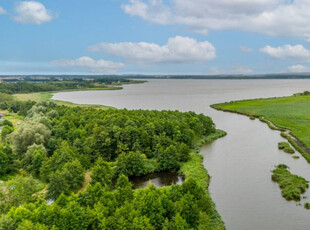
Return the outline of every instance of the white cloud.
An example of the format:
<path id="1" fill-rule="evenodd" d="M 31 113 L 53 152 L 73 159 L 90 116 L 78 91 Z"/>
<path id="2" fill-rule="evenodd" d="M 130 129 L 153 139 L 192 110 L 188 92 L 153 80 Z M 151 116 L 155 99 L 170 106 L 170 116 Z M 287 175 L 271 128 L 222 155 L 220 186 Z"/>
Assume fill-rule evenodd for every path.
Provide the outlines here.
<path id="1" fill-rule="evenodd" d="M 308 67 L 301 65 L 291 65 L 293 66 L 289 66 L 287 69 L 288 72 L 293 73 L 309 73 L 310 71 L 310 67 Z"/>
<path id="2" fill-rule="evenodd" d="M 173 24 L 184 25 L 194 31 L 205 33 L 209 30 L 229 30 L 234 29 L 265 34 L 274 36 L 289 37 L 296 37 L 308 40 L 310 41 L 310 29 L 309 25 L 310 17 L 310 0 L 168 0 L 164 2 L 161 0 L 127 0 L 127 3 L 122 5 L 123 10 L 127 13 L 133 16 L 137 16 L 152 22 L 162 24 Z"/>
<path id="3" fill-rule="evenodd" d="M 253 49 L 245 46 L 241 46 L 240 49 L 242 52 L 247 53 L 253 52 Z"/>
<path id="4" fill-rule="evenodd" d="M 0 15 L 2 15 L 6 13 L 6 9 L 5 11 L 4 8 L 0 6 Z"/>
<path id="5" fill-rule="evenodd" d="M 310 61 L 310 51 L 305 48 L 301 45 L 294 45 L 296 46 L 289 45 L 285 45 L 283 46 L 275 47 L 267 46 L 259 50 L 262 52 L 269 55 L 271 58 L 285 60 L 306 61 L 304 62 Z"/>
<path id="6" fill-rule="evenodd" d="M 214 68 L 210 68 L 208 72 L 209 74 L 222 75 L 233 74 L 231 75 L 240 74 L 249 74 L 253 73 L 253 70 L 240 65 L 236 65 L 231 69 L 224 69 Z"/>
<path id="7" fill-rule="evenodd" d="M 187 37 L 177 36 L 173 38 L 169 38 L 168 43 L 160 47 L 158 44 L 142 42 L 138 43 L 125 42 L 117 43 L 100 43 L 89 48 L 89 50 L 94 52 L 103 51 L 110 54 L 122 57 L 125 60 L 130 63 L 137 64 L 169 63 L 192 63 L 203 62 L 208 61 L 216 57 L 216 50 L 214 46 L 207 41 L 199 42 L 197 40 Z"/>
<path id="8" fill-rule="evenodd" d="M 118 72 L 124 65 L 121 63 L 99 59 L 101 60 L 95 60 L 89 57 L 82 57 L 72 60 L 65 59 L 57 60 L 53 61 L 52 63 L 59 66 L 64 67 L 79 67 L 86 68 L 88 71 L 98 73 L 103 73 L 107 72 L 109 73 Z"/>
<path id="9" fill-rule="evenodd" d="M 51 21 L 52 19 L 56 17 L 51 11 L 46 9 L 45 7 L 42 3 L 34 1 L 24 1 L 19 3 L 15 9 L 15 15 L 13 18 L 13 20 L 19 23 L 26 24 L 35 24 L 39 25 L 43 23 Z"/>

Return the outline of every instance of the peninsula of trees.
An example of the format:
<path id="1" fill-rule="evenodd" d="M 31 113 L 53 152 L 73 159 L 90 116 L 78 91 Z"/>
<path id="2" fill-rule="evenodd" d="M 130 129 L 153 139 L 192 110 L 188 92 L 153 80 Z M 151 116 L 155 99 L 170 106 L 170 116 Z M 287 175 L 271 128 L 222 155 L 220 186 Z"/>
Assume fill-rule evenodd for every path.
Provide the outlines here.
<path id="1" fill-rule="evenodd" d="M 1 123 L 0 166 L 0 229 L 13 230 L 30 229 L 34 230 L 57 229 L 213 229 L 226 229 L 217 211 L 207 189 L 209 177 L 202 164 L 202 158 L 197 152 L 198 144 L 221 137 L 226 133 L 215 129 L 215 125 L 209 117 L 191 112 L 182 113 L 178 111 L 108 110 L 62 106 L 50 101 L 37 102 L 29 101 L 17 101 L 12 95 L 0 93 L 0 109 L 4 116 L 15 118 Z M 133 177 L 164 171 L 173 171 L 182 173 L 186 181 L 181 185 L 174 185 L 161 188 L 150 185 L 146 188 L 134 190 L 129 180 Z M 17 118 L 21 125 L 16 125 Z M 31 85 L 39 83 L 26 83 Z"/>

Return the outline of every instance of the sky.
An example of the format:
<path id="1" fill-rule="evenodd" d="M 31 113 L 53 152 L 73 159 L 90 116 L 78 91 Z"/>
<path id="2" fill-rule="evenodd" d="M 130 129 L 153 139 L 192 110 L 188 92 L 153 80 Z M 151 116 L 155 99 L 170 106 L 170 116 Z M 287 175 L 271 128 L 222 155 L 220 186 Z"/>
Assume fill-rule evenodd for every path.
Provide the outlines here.
<path id="1" fill-rule="evenodd" d="M 0 75 L 23 74 L 200 74 L 204 75 L 215 74 L 250 74 L 310 72 L 310 0 L 304 0 L 115 0 L 48 0 L 32 1 L 0 0 Z"/>

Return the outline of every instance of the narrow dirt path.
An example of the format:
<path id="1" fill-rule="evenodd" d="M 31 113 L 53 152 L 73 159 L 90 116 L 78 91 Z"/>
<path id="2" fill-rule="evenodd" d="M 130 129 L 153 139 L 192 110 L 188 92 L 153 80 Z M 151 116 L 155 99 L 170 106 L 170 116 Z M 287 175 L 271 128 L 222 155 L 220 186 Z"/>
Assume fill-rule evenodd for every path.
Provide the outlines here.
<path id="1" fill-rule="evenodd" d="M 286 129 L 287 130 L 284 130 L 280 128 L 270 121 L 265 119 L 265 117 L 262 117 L 262 120 L 268 124 L 274 129 L 279 131 L 283 131 L 285 135 L 289 137 L 304 151 L 310 155 L 310 150 L 305 147 L 302 142 L 297 139 L 297 138 L 292 135 L 290 130 Z"/>

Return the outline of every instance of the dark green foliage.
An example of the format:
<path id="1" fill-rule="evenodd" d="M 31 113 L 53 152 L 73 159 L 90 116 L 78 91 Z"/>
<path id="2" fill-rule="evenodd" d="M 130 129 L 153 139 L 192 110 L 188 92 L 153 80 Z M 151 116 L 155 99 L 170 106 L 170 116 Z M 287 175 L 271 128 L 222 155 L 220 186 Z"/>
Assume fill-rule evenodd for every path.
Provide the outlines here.
<path id="1" fill-rule="evenodd" d="M 305 203 L 304 206 L 305 209 L 310 209 L 310 203 Z"/>
<path id="2" fill-rule="evenodd" d="M 309 95 L 310 95 L 310 92 L 308 91 L 304 91 L 304 92 L 300 94 L 306 96 Z"/>
<path id="3" fill-rule="evenodd" d="M 3 127 L 1 131 L 1 140 L 4 142 L 8 134 L 12 133 L 14 130 L 11 126 L 6 125 L 6 126 Z"/>
<path id="4" fill-rule="evenodd" d="M 0 83 L 0 91 L 7 94 L 28 93 L 38 92 L 55 91 L 70 89 L 75 90 L 73 89 L 94 88 L 99 88 L 97 89 L 108 88 L 103 84 L 86 81 L 74 81 L 70 80 L 72 81 L 50 81 L 48 84 L 41 82 L 34 83 L 25 81 L 21 82 L 17 82 L 11 83 L 10 82 Z"/>
<path id="5" fill-rule="evenodd" d="M 309 182 L 307 181 L 303 178 L 299 176 L 290 173 L 288 169 L 288 166 L 281 164 L 276 167 L 276 168 L 273 172 L 272 176 L 272 180 L 278 183 L 282 191 L 282 195 L 285 199 L 290 200 L 300 200 L 301 196 L 306 190 L 309 186 Z"/>
<path id="6" fill-rule="evenodd" d="M 291 147 L 289 143 L 285 142 L 280 142 L 278 143 L 278 147 L 281 151 L 282 150 L 287 153 L 291 154 L 295 153 L 295 150 Z"/>
<path id="7" fill-rule="evenodd" d="M 179 146 L 178 151 L 179 161 L 184 162 L 188 161 L 190 158 L 190 149 L 186 144 L 182 143 Z"/>
<path id="8" fill-rule="evenodd" d="M 48 205 L 32 191 L 27 195 L 31 200 L 25 199 L 2 210 L 6 215 L 0 218 L 0 226 L 6 226 L 12 229 L 117 229 L 196 229 L 210 222 L 201 220 L 201 216 L 208 220 L 214 220 L 214 207 L 212 201 L 206 191 L 206 186 L 203 188 L 190 178 L 181 186 L 173 186 L 159 189 L 152 185 L 146 189 L 133 190 L 127 176 L 137 176 L 156 171 L 178 170 L 181 164 L 186 164 L 191 158 L 190 150 L 198 139 L 204 136 L 216 133 L 212 120 L 202 114 L 198 115 L 192 112 L 183 113 L 176 111 L 145 111 L 111 110 L 107 111 L 75 107 L 71 108 L 56 105 L 52 103 L 40 102 L 28 111 L 23 125 L 9 136 L 14 148 L 15 155 L 10 151 L 3 151 L 3 165 L 8 165 L 5 173 L 9 172 L 13 164 L 17 165 L 33 175 L 48 183 L 46 197 L 56 201 L 52 204 Z M 91 172 L 92 182 L 80 191 L 84 179 L 84 174 L 86 170 Z M 205 174 L 198 180 L 206 180 Z M 113 178 L 117 180 L 115 184 L 111 183 Z M 11 206 L 16 206 L 7 212 Z"/>
<path id="9" fill-rule="evenodd" d="M 179 169 L 178 153 L 176 147 L 175 147 L 172 145 L 171 145 L 165 149 L 161 148 L 160 147 L 157 154 L 157 158 L 159 165 L 159 169 L 163 171 L 168 170 L 175 169 Z"/>
<path id="10" fill-rule="evenodd" d="M 12 150 L 8 144 L 7 144 L 4 146 L 0 145 L 0 176 L 2 176 L 8 173 L 12 173 L 15 169 L 16 170 L 13 163 L 14 159 L 14 156 Z"/>
<path id="11" fill-rule="evenodd" d="M 48 189 L 47 197 L 51 199 L 56 199 L 59 195 L 63 193 L 68 195 L 70 192 L 74 192 L 75 191 L 82 186 L 84 179 L 84 171 L 79 161 L 77 160 L 72 161 L 74 162 L 68 162 L 60 169 L 55 172 L 51 177 Z"/>
<path id="12" fill-rule="evenodd" d="M 116 160 L 116 164 L 115 175 L 118 176 L 122 174 L 126 175 L 127 176 L 134 176 L 132 175 L 138 176 L 143 175 L 147 173 L 146 165 L 147 160 L 146 156 L 142 154 L 139 152 L 132 152 L 132 151 L 127 154 L 125 153 L 120 154 Z"/>
<path id="13" fill-rule="evenodd" d="M 31 173 L 36 177 L 39 177 L 40 171 L 41 166 L 42 168 L 43 162 L 47 160 L 47 155 L 45 147 L 44 147 L 42 143 L 41 145 L 34 144 L 30 146 L 29 146 L 25 155 L 22 162 L 23 165 L 26 170 Z"/>
<path id="14" fill-rule="evenodd" d="M 112 179 L 113 175 L 112 170 L 108 162 L 103 161 L 102 158 L 98 158 L 98 159 L 95 164 L 91 171 L 91 177 L 92 179 L 91 184 L 95 185 L 97 183 L 101 183 L 101 185 L 105 186 L 108 188 L 110 188 L 112 184 Z"/>
<path id="15" fill-rule="evenodd" d="M 12 121 L 11 123 L 10 121 L 5 119 L 6 120 L 0 121 L 0 126 L 6 126 L 13 127 Z"/>
<path id="16" fill-rule="evenodd" d="M 0 176 L 1 176 L 7 173 L 7 172 L 9 165 L 9 159 L 6 153 L 0 150 Z"/>
<path id="17" fill-rule="evenodd" d="M 140 190 L 133 194 L 128 178 L 122 175 L 118 180 L 114 191 L 104 190 L 100 183 L 93 185 L 89 185 L 86 190 L 76 195 L 71 194 L 70 196 L 60 195 L 54 203 L 49 205 L 43 200 L 39 200 L 35 203 L 31 203 L 12 209 L 7 215 L 0 217 L 0 226 L 12 226 L 11 229 L 16 229 L 29 226 L 34 228 L 37 227 L 51 229 L 93 230 L 102 229 L 147 229 L 149 230 L 162 229 L 172 230 L 177 229 L 211 229 L 211 217 L 205 210 L 204 206 L 206 194 L 200 192 L 202 191 L 195 181 L 190 181 L 183 185 L 175 185 L 166 189 L 158 189 L 152 185 L 145 189 Z"/>
<path id="18" fill-rule="evenodd" d="M 119 205 L 122 205 L 126 202 L 124 201 L 129 201 L 133 199 L 133 194 L 132 185 L 129 181 L 127 177 L 125 175 L 121 175 L 117 180 L 117 182 L 115 188 L 116 188 L 115 195 L 117 201 Z"/>

